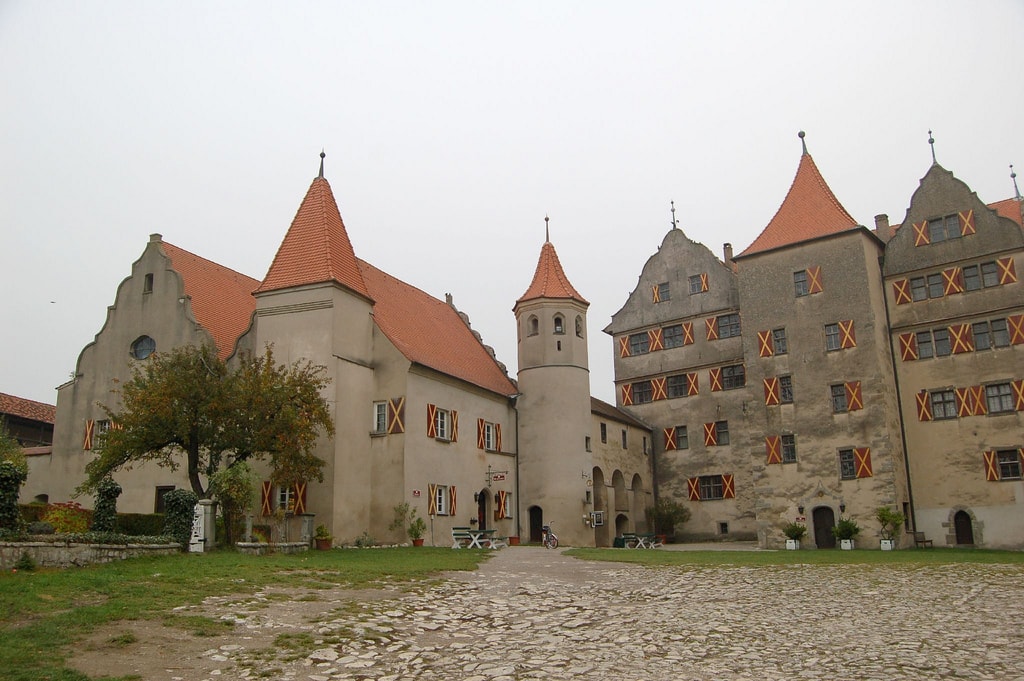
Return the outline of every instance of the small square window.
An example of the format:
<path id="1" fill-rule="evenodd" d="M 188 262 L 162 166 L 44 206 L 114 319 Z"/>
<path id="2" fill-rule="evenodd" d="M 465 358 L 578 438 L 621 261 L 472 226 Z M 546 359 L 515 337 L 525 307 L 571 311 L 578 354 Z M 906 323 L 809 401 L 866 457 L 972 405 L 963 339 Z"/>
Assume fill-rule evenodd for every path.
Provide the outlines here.
<path id="1" fill-rule="evenodd" d="M 721 475 L 711 475 L 709 476 L 701 476 L 698 481 L 699 491 L 699 498 L 703 500 L 724 499 L 724 485 Z"/>
<path id="2" fill-rule="evenodd" d="M 643 404 L 651 402 L 653 398 L 653 394 L 651 381 L 647 380 L 648 381 L 640 381 L 632 384 L 633 404 Z"/>
<path id="3" fill-rule="evenodd" d="M 831 392 L 832 408 L 833 413 L 844 413 L 848 411 L 847 396 L 846 388 L 845 384 L 837 384 L 830 387 Z"/>
<path id="4" fill-rule="evenodd" d="M 698 294 L 703 292 L 703 287 L 701 275 L 692 275 L 688 277 L 689 292 L 691 295 Z"/>
<path id="5" fill-rule="evenodd" d="M 793 276 L 795 292 L 796 297 L 801 297 L 809 294 L 809 287 L 807 271 L 805 270 L 801 270 L 793 273 Z"/>
<path id="6" fill-rule="evenodd" d="M 915 277 L 910 280 L 911 289 L 911 293 L 913 301 L 920 301 L 928 299 L 928 291 L 925 279 L 924 277 Z"/>
<path id="7" fill-rule="evenodd" d="M 719 338 L 735 337 L 741 335 L 741 331 L 740 318 L 738 314 L 721 315 L 717 318 L 718 326 Z"/>
<path id="8" fill-rule="evenodd" d="M 997 451 L 997 457 L 999 469 L 999 476 L 1001 480 L 1012 479 L 1018 479 L 1022 478 L 1020 456 L 1017 451 L 1012 450 L 1003 450 Z"/>
<path id="9" fill-rule="evenodd" d="M 856 479 L 856 471 L 854 453 L 852 449 L 843 449 L 839 451 L 840 479 L 845 480 Z"/>
<path id="10" fill-rule="evenodd" d="M 936 329 L 932 332 L 934 343 L 935 356 L 939 357 L 943 356 L 947 356 L 951 354 L 951 347 L 948 329 L 942 328 L 944 329 Z"/>
<path id="11" fill-rule="evenodd" d="M 830 324 L 826 324 L 824 328 L 825 332 L 825 343 L 826 351 L 833 351 L 841 349 L 839 326 L 836 322 Z"/>
<path id="12" fill-rule="evenodd" d="M 722 381 L 723 389 L 727 390 L 741 388 L 745 386 L 745 367 L 741 364 L 737 365 L 727 366 L 722 368 Z"/>
<path id="13" fill-rule="evenodd" d="M 985 386 L 985 391 L 988 410 L 990 414 L 1011 412 L 1015 412 L 1013 394 L 1011 385 L 1009 382 L 989 385 Z"/>
<path id="14" fill-rule="evenodd" d="M 664 282 L 657 285 L 658 293 L 658 302 L 666 302 L 670 300 L 670 287 L 668 282 Z"/>
<path id="15" fill-rule="evenodd" d="M 667 398 L 673 398 L 684 397 L 688 395 L 687 388 L 687 381 L 685 375 L 675 375 L 667 377 L 666 381 L 667 389 Z"/>
<path id="16" fill-rule="evenodd" d="M 932 416 L 933 420 L 954 419 L 957 417 L 957 413 L 954 390 L 938 390 L 930 393 Z"/>
<path id="17" fill-rule="evenodd" d="M 772 337 L 774 352 L 775 355 L 783 355 L 788 353 L 788 343 L 785 328 L 772 329 Z"/>
<path id="18" fill-rule="evenodd" d="M 663 336 L 663 345 L 665 349 L 679 347 L 683 346 L 684 337 L 682 325 L 680 324 L 665 327 L 662 332 Z"/>
<path id="19" fill-rule="evenodd" d="M 640 333 L 629 335 L 629 345 L 630 355 L 637 355 L 649 353 L 649 335 L 646 331 Z"/>

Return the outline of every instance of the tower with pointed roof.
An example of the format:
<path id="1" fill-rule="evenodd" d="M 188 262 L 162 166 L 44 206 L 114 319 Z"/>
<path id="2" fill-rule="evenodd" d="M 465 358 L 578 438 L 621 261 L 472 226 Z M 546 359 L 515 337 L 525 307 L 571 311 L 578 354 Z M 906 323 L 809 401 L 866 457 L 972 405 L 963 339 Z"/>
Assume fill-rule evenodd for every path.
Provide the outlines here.
<path id="1" fill-rule="evenodd" d="M 518 396 L 520 492 L 519 507 L 532 541 L 540 540 L 540 525 L 551 523 L 564 543 L 575 545 L 593 545 L 595 533 L 580 520 L 588 513 L 586 481 L 590 479 L 593 464 L 586 446 L 591 424 L 591 413 L 586 313 L 590 303 L 580 295 L 567 278 L 552 243 L 547 239 L 542 247 L 536 269 L 530 285 L 514 306 L 518 337 Z"/>

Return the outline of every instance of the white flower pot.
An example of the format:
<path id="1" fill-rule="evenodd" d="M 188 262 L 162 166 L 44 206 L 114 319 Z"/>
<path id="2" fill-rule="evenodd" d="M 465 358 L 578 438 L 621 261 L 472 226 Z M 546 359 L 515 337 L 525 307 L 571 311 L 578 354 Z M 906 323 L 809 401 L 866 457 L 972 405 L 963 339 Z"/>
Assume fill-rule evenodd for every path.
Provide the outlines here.
<path id="1" fill-rule="evenodd" d="M 786 550 L 798 550 L 800 547 L 800 540 L 788 539 L 786 541 Z"/>
<path id="2" fill-rule="evenodd" d="M 880 539 L 880 547 L 882 551 L 891 551 L 895 549 L 895 540 Z"/>
<path id="3" fill-rule="evenodd" d="M 854 550 L 854 540 L 850 539 L 840 539 L 841 550 Z"/>

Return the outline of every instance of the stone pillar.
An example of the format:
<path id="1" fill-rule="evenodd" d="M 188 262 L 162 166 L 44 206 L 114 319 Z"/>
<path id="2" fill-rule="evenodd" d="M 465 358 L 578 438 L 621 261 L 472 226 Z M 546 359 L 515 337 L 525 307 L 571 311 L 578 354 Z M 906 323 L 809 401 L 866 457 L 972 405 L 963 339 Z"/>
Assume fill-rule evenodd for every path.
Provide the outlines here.
<path id="1" fill-rule="evenodd" d="M 315 515 L 313 514 L 301 514 L 300 537 L 301 541 L 308 544 L 312 542 L 313 534 L 313 526 Z"/>

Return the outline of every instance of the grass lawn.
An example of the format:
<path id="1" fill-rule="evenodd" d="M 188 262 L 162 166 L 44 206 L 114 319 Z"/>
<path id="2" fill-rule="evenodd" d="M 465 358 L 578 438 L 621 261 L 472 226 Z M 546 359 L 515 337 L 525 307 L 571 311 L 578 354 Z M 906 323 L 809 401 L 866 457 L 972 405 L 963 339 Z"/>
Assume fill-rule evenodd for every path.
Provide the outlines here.
<path id="1" fill-rule="evenodd" d="M 410 548 L 315 551 L 291 555 L 276 554 L 258 557 L 229 552 L 132 559 L 109 564 L 63 570 L 49 569 L 0 573 L 0 676 L 7 681 L 83 681 L 86 677 L 65 667 L 64 661 L 70 647 L 97 626 L 120 620 L 161 619 L 166 625 L 184 627 L 197 634 L 223 625 L 212 619 L 175 617 L 170 611 L 177 606 L 196 603 L 211 595 L 250 594 L 273 584 L 319 588 L 338 585 L 348 588 L 375 587 L 421 581 L 435 577 L 439 571 L 472 570 L 488 555 L 485 551 L 455 551 L 445 548 Z"/>

